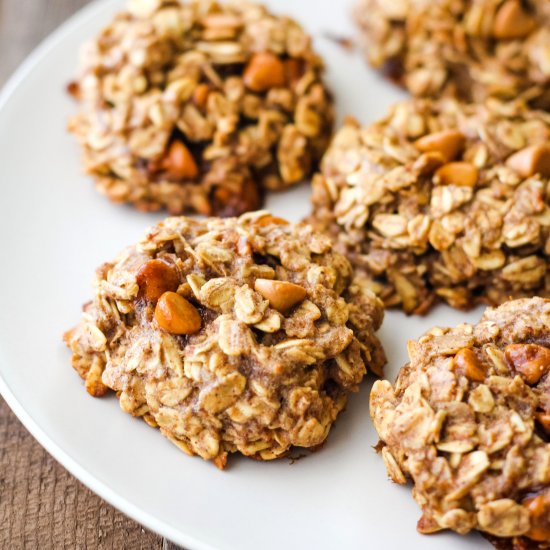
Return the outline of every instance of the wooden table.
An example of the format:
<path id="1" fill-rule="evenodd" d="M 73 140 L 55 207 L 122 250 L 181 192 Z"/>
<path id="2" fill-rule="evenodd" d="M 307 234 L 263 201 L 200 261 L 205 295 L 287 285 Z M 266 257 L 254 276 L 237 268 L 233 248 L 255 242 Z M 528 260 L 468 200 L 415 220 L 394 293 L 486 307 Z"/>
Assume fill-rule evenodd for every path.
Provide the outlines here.
<path id="1" fill-rule="evenodd" d="M 137 550 L 177 550 L 177 546 L 148 531 L 116 510 L 86 488 L 51 457 L 24 428 L 0 396 L 0 548 L 8 550 L 55 549 L 118 550 L 122 549 Z M 0 86 L 4 83 L 16 67 L 31 50 L 63 21 L 91 0 L 0 0 Z"/>

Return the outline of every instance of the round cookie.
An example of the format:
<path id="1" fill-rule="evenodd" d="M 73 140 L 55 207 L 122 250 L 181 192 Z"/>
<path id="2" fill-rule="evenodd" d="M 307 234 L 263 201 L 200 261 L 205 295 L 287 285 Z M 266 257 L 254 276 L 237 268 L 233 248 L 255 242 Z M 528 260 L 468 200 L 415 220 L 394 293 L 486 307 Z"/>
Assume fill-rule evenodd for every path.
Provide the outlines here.
<path id="1" fill-rule="evenodd" d="M 536 108 L 550 110 L 550 54 L 548 46 L 550 39 L 550 4 L 544 0 L 438 0 L 359 0 L 355 13 L 360 28 L 366 54 L 371 64 L 408 89 L 413 95 L 435 97 L 446 95 L 457 96 L 466 101 L 480 102 L 490 97 L 510 100 L 522 97 Z"/>
<path id="2" fill-rule="evenodd" d="M 84 379 L 87 391 L 97 397 L 111 389 L 117 392 L 122 410 L 147 421 L 186 452 L 212 461 L 223 469 L 229 453 L 238 452 L 264 461 L 283 456 L 293 447 L 315 447 L 323 443 L 333 422 L 346 405 L 348 393 L 356 391 L 368 368 L 380 376 L 386 358 L 374 332 L 382 323 L 383 305 L 359 278 L 354 280 L 349 261 L 331 249 L 330 240 L 303 224 L 295 225 L 261 211 L 236 218 L 195 220 L 182 217 L 170 218 L 150 229 L 143 240 L 97 270 L 94 300 L 85 305 L 81 324 L 64 336 L 73 353 L 72 364 Z"/>
<path id="3" fill-rule="evenodd" d="M 463 534 L 473 529 L 479 530 L 498 547 L 519 550 L 550 548 L 550 300 L 533 298 L 508 302 L 495 309 L 488 309 L 478 325 L 463 324 L 453 329 L 434 328 L 409 346 L 410 363 L 402 368 L 394 386 L 387 381 L 376 381 L 370 397 L 371 415 L 381 440 L 378 446 L 392 481 L 403 484 L 410 478 L 414 484 L 413 495 L 423 512 L 417 528 L 421 533 L 432 533 L 444 529 L 451 529 Z"/>
<path id="4" fill-rule="evenodd" d="M 313 178 L 313 223 L 333 236 L 337 249 L 373 280 L 372 287 L 388 306 L 400 306 L 408 313 L 425 313 L 436 300 L 444 300 L 454 307 L 466 309 L 480 302 L 497 305 L 508 299 L 537 295 L 550 296 L 550 116 L 545 112 L 528 110 L 519 104 L 505 104 L 492 100 L 480 105 L 463 105 L 451 99 L 437 101 L 417 99 L 395 104 L 386 118 L 364 129 L 350 120 L 337 135 L 322 162 L 322 173 Z"/>
<path id="5" fill-rule="evenodd" d="M 306 179 L 316 167 L 330 139 L 334 116 L 331 96 L 322 83 L 323 63 L 311 48 L 311 39 L 294 20 L 270 14 L 263 6 L 248 1 L 218 3 L 212 0 L 133 0 L 128 3 L 128 11 L 118 14 L 83 51 L 79 78 L 68 87 L 79 103 L 78 113 L 70 120 L 69 128 L 82 147 L 84 170 L 94 177 L 98 189 L 115 202 L 127 202 L 146 212 L 164 207 L 173 214 L 191 211 L 207 215 L 231 216 L 259 208 L 266 190 L 279 190 Z"/>

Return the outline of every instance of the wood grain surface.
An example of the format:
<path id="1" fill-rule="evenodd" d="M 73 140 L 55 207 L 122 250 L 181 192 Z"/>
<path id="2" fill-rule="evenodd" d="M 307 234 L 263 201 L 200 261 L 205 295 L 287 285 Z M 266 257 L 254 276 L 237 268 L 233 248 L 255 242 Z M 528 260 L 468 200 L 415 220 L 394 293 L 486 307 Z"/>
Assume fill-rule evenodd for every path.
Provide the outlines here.
<path id="1" fill-rule="evenodd" d="M 148 531 L 116 510 L 82 485 L 47 453 L 24 428 L 0 396 L 0 549 L 12 550 L 51 549 L 121 550 L 178 550 L 177 546 Z M 91 0 L 0 0 L 0 86 L 4 83 L 26 55 L 64 20 Z"/>

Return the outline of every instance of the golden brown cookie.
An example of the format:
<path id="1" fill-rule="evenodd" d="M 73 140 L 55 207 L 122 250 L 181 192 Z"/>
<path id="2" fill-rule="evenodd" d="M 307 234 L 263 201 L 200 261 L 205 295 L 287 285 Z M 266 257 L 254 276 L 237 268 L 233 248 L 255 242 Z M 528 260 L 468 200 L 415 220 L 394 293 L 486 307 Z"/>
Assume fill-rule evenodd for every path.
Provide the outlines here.
<path id="1" fill-rule="evenodd" d="M 150 229 L 144 239 L 98 269 L 95 282 L 96 295 L 85 307 L 81 323 L 64 336 L 73 353 L 72 365 L 85 380 L 87 391 L 96 397 L 114 389 L 124 411 L 144 419 L 190 455 L 197 454 L 223 468 L 229 453 L 237 452 L 266 461 L 285 455 L 292 447 L 315 448 L 325 440 L 334 421 L 346 404 L 348 393 L 356 391 L 368 369 L 380 375 L 386 358 L 375 334 L 384 317 L 382 304 L 360 279 L 354 279 L 349 261 L 331 249 L 330 240 L 303 224 L 294 225 L 263 211 L 229 219 L 194 220 L 183 217 L 170 218 Z"/>
<path id="2" fill-rule="evenodd" d="M 413 496 L 423 511 L 417 530 L 426 534 L 449 528 L 462 534 L 474 529 L 480 531 L 498 547 L 513 550 L 540 550 L 550 548 L 550 300 L 534 298 L 508 302 L 495 309 L 488 309 L 477 325 L 464 324 L 454 328 L 434 328 L 409 346 L 410 363 L 402 368 L 393 387 L 388 381 L 376 381 L 371 394 L 371 415 L 381 440 L 378 446 L 392 481 L 402 484 L 409 479 L 414 483 Z"/>
<path id="3" fill-rule="evenodd" d="M 192 211 L 208 215 L 231 216 L 259 208 L 266 190 L 279 190 L 306 179 L 315 168 L 328 143 L 334 122 L 332 100 L 322 81 L 323 63 L 311 48 L 311 40 L 298 23 L 286 17 L 274 16 L 262 6 L 248 1 L 219 3 L 214 1 L 134 0 L 128 3 L 128 11 L 118 14 L 83 51 L 79 78 L 68 87 L 78 101 L 78 111 L 68 126 L 82 147 L 84 170 L 94 178 L 99 190 L 113 201 L 130 203 L 142 210 L 155 210 L 163 207 L 173 214 Z"/>
<path id="4" fill-rule="evenodd" d="M 338 133 L 323 160 L 321 173 L 314 178 L 312 223 L 332 236 L 337 249 L 348 257 L 357 269 L 372 279 L 372 288 L 388 306 L 399 306 L 409 313 L 425 313 L 436 300 L 443 300 L 457 308 L 467 309 L 479 303 L 497 305 L 511 297 L 550 296 L 550 117 L 546 112 L 529 110 L 519 104 L 505 104 L 493 100 L 479 105 L 464 105 L 452 100 L 417 100 L 395 104 L 383 120 L 364 128 L 350 120 Z"/>
<path id="5" fill-rule="evenodd" d="M 391 78 L 406 87 L 413 95 L 435 97 L 446 95 L 457 96 L 466 101 L 480 102 L 492 97 L 508 100 L 524 99 L 536 108 L 548 110 L 550 105 L 550 3 L 545 0 L 359 0 L 355 11 L 366 55 L 372 65 L 380 69 Z"/>

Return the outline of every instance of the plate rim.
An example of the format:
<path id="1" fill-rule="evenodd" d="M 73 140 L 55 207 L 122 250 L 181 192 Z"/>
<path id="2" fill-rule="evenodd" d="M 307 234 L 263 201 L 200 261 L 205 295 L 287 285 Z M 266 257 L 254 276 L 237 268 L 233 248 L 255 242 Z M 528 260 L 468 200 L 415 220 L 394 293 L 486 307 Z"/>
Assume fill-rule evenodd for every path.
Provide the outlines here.
<path id="1" fill-rule="evenodd" d="M 213 546 L 185 533 L 137 506 L 111 489 L 106 483 L 90 472 L 76 460 L 53 439 L 32 415 L 28 413 L 12 391 L 2 374 L 3 369 L 8 367 L 6 360 L 0 355 L 0 362 L 3 367 L 0 371 L 0 394 L 14 414 L 33 437 L 53 458 L 90 490 L 119 511 L 150 530 L 189 550 L 217 550 Z M 29 77 L 33 70 L 64 38 L 105 10 L 110 4 L 115 5 L 120 0 L 96 0 L 78 10 L 43 39 L 23 60 L 0 89 L 0 111 L 5 108 L 20 86 Z"/>

